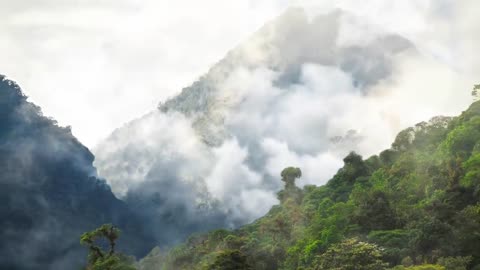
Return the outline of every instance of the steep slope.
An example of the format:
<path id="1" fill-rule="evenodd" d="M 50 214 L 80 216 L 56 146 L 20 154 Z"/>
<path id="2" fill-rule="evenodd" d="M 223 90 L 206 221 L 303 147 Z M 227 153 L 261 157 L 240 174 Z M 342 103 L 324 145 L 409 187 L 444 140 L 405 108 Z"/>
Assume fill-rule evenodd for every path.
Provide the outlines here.
<path id="1" fill-rule="evenodd" d="M 305 10 L 299 8 L 290 8 L 283 14 L 259 30 L 247 41 L 231 51 L 204 76 L 190 86 L 183 89 L 180 94 L 159 105 L 159 109 L 163 112 L 177 111 L 194 118 L 193 124 L 204 141 L 210 145 L 219 145 L 232 131 L 227 129 L 224 122 L 228 115 L 242 100 L 242 93 L 235 93 L 242 88 L 234 85 L 226 85 L 239 69 L 244 68 L 251 71 L 261 68 L 265 68 L 278 73 L 273 82 L 276 87 L 287 88 L 292 85 L 301 84 L 304 65 L 309 64 L 331 67 L 335 67 L 348 74 L 354 79 L 353 83 L 359 92 L 369 92 L 369 87 L 390 76 L 393 71 L 393 64 L 395 56 L 407 52 L 414 52 L 415 48 L 408 40 L 398 35 L 379 32 L 372 42 L 364 44 L 347 41 L 342 44 L 343 35 L 350 35 L 354 34 L 345 31 L 360 31 L 361 26 L 354 26 L 349 30 L 346 21 L 356 19 L 340 11 L 308 18 Z"/>
<path id="2" fill-rule="evenodd" d="M 282 180 L 286 181 L 285 189 L 278 194 L 281 203 L 273 207 L 268 214 L 252 223 L 233 231 L 219 230 L 190 237 L 186 242 L 169 251 L 154 250 L 138 264 L 141 269 L 301 269 L 386 269 L 398 265 L 393 269 L 436 269 L 440 270 L 467 269 L 480 269 L 480 102 L 476 102 L 458 117 L 436 117 L 428 122 L 422 122 L 399 133 L 391 148 L 365 160 L 359 155 L 352 152 L 344 159 L 344 165 L 325 186 L 306 186 L 301 190 L 290 184 L 301 174 L 292 168 L 282 171 Z M 417 267 L 411 265 L 431 264 Z"/>
<path id="3" fill-rule="evenodd" d="M 235 227 L 253 220 L 266 213 L 277 201 L 275 194 L 281 187 L 276 178 L 279 170 L 290 163 L 301 166 L 312 183 L 325 183 L 341 165 L 342 156 L 352 149 L 369 154 L 386 146 L 400 129 L 419 121 L 418 116 L 449 112 L 448 94 L 438 88 L 439 103 L 431 102 L 419 98 L 417 104 L 404 96 L 412 94 L 397 85 L 405 60 L 423 61 L 427 58 L 420 55 L 411 42 L 401 36 L 385 32 L 372 26 L 362 24 L 361 20 L 340 11 L 309 17 L 303 9 L 291 9 L 268 24 L 239 46 L 231 51 L 203 76 L 176 96 L 160 104 L 157 110 L 118 129 L 94 150 L 96 157 L 95 165 L 117 195 L 136 208 L 145 210 L 144 216 L 157 216 L 159 224 L 153 224 L 160 243 L 175 242 L 193 232 L 216 227 Z M 421 72 L 422 65 L 415 63 L 415 67 Z M 383 132 L 373 132 L 371 127 L 376 127 Z M 413 109 L 405 112 L 406 105 Z M 425 104 L 434 104 L 432 109 Z M 425 113 L 413 113 L 417 110 Z"/>
<path id="4" fill-rule="evenodd" d="M 139 219 L 125 204 L 114 196 L 106 182 L 96 177 L 96 169 L 92 166 L 94 155 L 74 138 L 69 128 L 58 127 L 54 120 L 42 116 L 40 108 L 29 102 L 20 89 L 18 85 L 2 76 L 0 76 L 0 247 L 0 264 L 2 269 L 74 269 L 80 267 L 86 256 L 86 251 L 79 244 L 79 238 L 82 233 L 104 223 L 114 223 L 119 225 L 127 235 L 119 246 L 125 246 L 128 252 L 139 256 L 145 254 L 151 242 L 146 236 Z"/>

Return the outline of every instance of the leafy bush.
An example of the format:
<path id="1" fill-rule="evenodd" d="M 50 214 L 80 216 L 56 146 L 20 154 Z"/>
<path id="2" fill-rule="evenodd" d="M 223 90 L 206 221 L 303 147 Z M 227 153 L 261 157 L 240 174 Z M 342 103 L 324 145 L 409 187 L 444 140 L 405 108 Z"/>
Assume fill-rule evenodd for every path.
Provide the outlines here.
<path id="1" fill-rule="evenodd" d="M 376 245 L 360 241 L 355 238 L 342 241 L 341 243 L 332 245 L 326 252 L 319 256 L 317 260 L 316 260 L 312 269 L 317 270 L 328 270 L 332 269 L 341 270 L 381 270 L 386 268 L 388 264 L 382 261 L 382 250 Z"/>

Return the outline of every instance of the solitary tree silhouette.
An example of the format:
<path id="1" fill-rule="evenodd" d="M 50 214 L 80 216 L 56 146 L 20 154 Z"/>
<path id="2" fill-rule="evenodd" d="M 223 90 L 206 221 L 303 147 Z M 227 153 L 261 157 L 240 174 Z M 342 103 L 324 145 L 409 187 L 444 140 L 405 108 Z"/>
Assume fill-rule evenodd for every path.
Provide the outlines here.
<path id="1" fill-rule="evenodd" d="M 281 202 L 283 202 L 290 198 L 294 201 L 299 203 L 301 201 L 302 197 L 302 191 L 296 186 L 295 181 L 296 179 L 301 177 L 302 173 L 300 169 L 295 167 L 289 167 L 284 169 L 281 173 L 282 180 L 285 184 L 285 186 L 284 190 L 283 190 L 278 193 L 278 197 Z"/>
<path id="2" fill-rule="evenodd" d="M 477 85 L 474 85 L 472 92 L 472 97 L 475 99 L 473 100 L 478 100 L 480 97 L 480 84 L 475 84 Z"/>
<path id="3" fill-rule="evenodd" d="M 302 175 L 302 173 L 300 169 L 295 167 L 287 167 L 289 168 L 285 168 L 281 173 L 282 181 L 285 182 L 285 188 L 286 190 L 295 187 L 295 182 L 296 178 L 300 178 Z"/>
<path id="4" fill-rule="evenodd" d="M 84 233 L 80 238 L 80 243 L 88 247 L 89 249 L 87 269 L 96 270 L 102 270 L 125 269 L 125 270 L 136 269 L 131 264 L 126 256 L 115 253 L 116 242 L 120 235 L 120 230 L 112 224 L 105 224 L 100 227 L 92 231 Z M 103 238 L 108 241 L 109 251 L 105 251 L 96 243 Z"/>

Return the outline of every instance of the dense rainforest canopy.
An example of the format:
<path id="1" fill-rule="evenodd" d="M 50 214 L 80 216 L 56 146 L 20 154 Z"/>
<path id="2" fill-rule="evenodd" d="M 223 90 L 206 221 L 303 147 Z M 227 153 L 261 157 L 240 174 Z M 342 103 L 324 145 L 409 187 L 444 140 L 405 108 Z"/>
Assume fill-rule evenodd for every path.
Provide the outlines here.
<path id="1" fill-rule="evenodd" d="M 480 102 L 476 102 L 458 118 L 436 117 L 430 121 L 420 123 L 399 133 L 391 148 L 367 159 L 353 152 L 344 159 L 344 167 L 324 186 L 305 186 L 302 190 L 294 183 L 301 180 L 301 171 L 297 168 L 287 168 L 280 174 L 286 186 L 278 195 L 281 203 L 273 207 L 268 214 L 253 223 L 233 231 L 219 230 L 192 236 L 183 244 L 167 251 L 156 248 L 139 263 L 138 267 L 145 270 L 156 269 L 253 269 L 264 270 L 283 269 L 287 270 L 348 269 L 480 269 Z"/>

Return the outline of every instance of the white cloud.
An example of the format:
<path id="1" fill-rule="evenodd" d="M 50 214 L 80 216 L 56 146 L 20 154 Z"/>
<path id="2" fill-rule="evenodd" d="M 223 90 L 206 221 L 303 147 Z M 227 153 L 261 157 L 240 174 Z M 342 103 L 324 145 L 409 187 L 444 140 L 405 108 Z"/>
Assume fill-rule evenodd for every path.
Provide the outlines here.
<path id="1" fill-rule="evenodd" d="M 219 109 L 228 136 L 219 147 L 208 147 L 202 142 L 195 125 L 196 117 L 155 112 L 122 128 L 96 150 L 99 174 L 107 178 L 117 195 L 137 188 L 142 192 L 161 192 L 169 200 L 189 205 L 197 197 L 210 196 L 222 202 L 231 219 L 247 222 L 265 213 L 276 201 L 274 194 L 282 185 L 277 176 L 285 166 L 300 166 L 304 175 L 299 184 L 324 184 L 341 165 L 341 160 L 348 150 L 356 150 L 367 156 L 388 147 L 399 130 L 438 114 L 458 114 L 469 102 L 469 89 L 480 69 L 476 51 L 478 47 L 478 1 L 399 0 L 395 1 L 266 1 L 224 0 L 136 1 L 132 0 L 74 1 L 47 0 L 35 1 L 20 0 L 5 5 L 0 12 L 0 29 L 4 34 L 0 42 L 0 50 L 10 58 L 0 63 L 0 71 L 19 81 L 31 98 L 64 125 L 71 124 L 75 135 L 90 147 L 123 123 L 155 108 L 156 104 L 188 85 L 267 20 L 291 4 L 321 6 L 317 9 L 308 9 L 312 20 L 319 13 L 326 14 L 334 8 L 342 8 L 357 16 L 324 17 L 320 23 L 307 24 L 306 19 L 293 13 L 280 27 L 268 29 L 246 45 L 232 62 L 232 73 L 217 80 L 219 90 L 214 101 L 225 102 L 226 109 Z M 341 146 L 331 143 L 331 137 L 346 135 L 351 128 L 358 132 L 358 141 Z M 407 37 L 419 53 L 398 40 L 381 40 L 383 34 L 391 32 Z M 394 46 L 400 46 L 404 51 L 399 54 Z M 288 83 L 280 83 L 286 73 Z"/>
<path id="2" fill-rule="evenodd" d="M 234 140 L 227 141 L 221 146 L 213 150 L 215 159 L 215 163 L 210 173 L 205 179 L 207 188 L 213 197 L 221 201 L 224 206 L 230 213 L 230 217 L 241 221 L 250 220 L 257 218 L 259 214 L 265 214 L 273 204 L 278 203 L 273 191 L 262 187 L 262 175 L 257 172 L 253 171 L 245 164 L 248 154 L 248 150 L 239 146 L 238 141 Z"/>
<path id="3" fill-rule="evenodd" d="M 268 174 L 273 177 L 278 178 L 283 169 L 290 166 L 301 167 L 302 173 L 303 174 L 302 179 L 297 182 L 298 186 L 303 186 L 307 184 L 316 184 L 332 177 L 337 170 L 342 166 L 343 162 L 337 155 L 329 152 L 321 152 L 315 155 L 301 155 L 289 149 L 288 145 L 284 142 L 280 142 L 274 139 L 266 138 L 262 143 L 262 149 L 267 153 L 267 161 L 265 169 Z"/>
<path id="4" fill-rule="evenodd" d="M 92 147 L 113 130 L 128 121 L 154 109 L 158 102 L 178 92 L 207 70 L 209 66 L 221 59 L 226 52 L 244 39 L 267 20 L 279 12 L 281 8 L 273 2 L 259 3 L 255 1 L 224 1 L 218 0 L 196 1 L 187 0 L 173 1 L 137 1 L 131 0 L 73 1 L 43 0 L 39 1 L 23 0 L 16 1 L 0 0 L 0 30 L 2 34 L 0 49 L 4 57 L 0 65 L 0 72 L 19 82 L 31 100 L 40 105 L 48 116 L 53 116 L 63 125 L 72 125 L 74 134 L 87 146 Z"/>
<path id="5" fill-rule="evenodd" d="M 184 96 L 174 103 L 183 107 L 193 106 L 197 109 L 188 117 L 158 113 L 135 122 L 136 126 L 121 129 L 105 144 L 117 147 L 112 153 L 106 153 L 104 148 L 97 149 L 99 172 L 116 188 L 118 180 L 126 190 L 136 183 L 122 164 L 127 163 L 129 168 L 140 168 L 149 174 L 143 177 L 155 183 L 158 188 L 169 183 L 187 182 L 196 189 L 219 201 L 233 224 L 247 222 L 263 214 L 276 202 L 274 194 L 282 185 L 278 178 L 281 170 L 288 166 L 301 167 L 304 176 L 298 184 L 323 184 L 342 166 L 342 158 L 352 149 L 367 157 L 389 147 L 396 134 L 402 129 L 439 114 L 455 115 L 469 104 L 470 75 L 451 65 L 421 42 L 427 18 L 432 16 L 430 7 L 400 4 L 397 15 L 390 14 L 392 5 L 380 6 L 378 10 L 365 8 L 354 9 L 355 5 L 349 6 L 352 12 L 365 16 L 393 16 L 399 18 L 410 12 L 414 12 L 419 24 L 397 26 L 391 18 L 369 18 L 362 22 L 362 17 L 335 14 L 325 15 L 318 19 L 312 15 L 309 22 L 300 12 L 292 11 L 274 24 L 265 28 L 250 41 L 234 52 L 207 79 L 207 87 L 193 87 L 195 94 Z M 211 125 L 216 125 L 212 137 L 224 133 L 228 135 L 215 147 L 204 145 L 201 139 L 207 139 Z M 395 33 L 410 32 L 413 44 L 398 36 L 387 36 L 390 30 Z M 339 144 L 331 141 L 334 136 L 348 137 Z M 140 134 L 137 130 L 148 130 L 147 134 Z"/>
<path id="6" fill-rule="evenodd" d="M 211 166 L 210 151 L 199 139 L 192 127 L 190 120 L 178 113 L 170 114 L 151 113 L 140 120 L 136 120 L 116 132 L 114 137 L 112 137 L 97 150 L 96 163 L 100 175 L 107 178 L 115 194 L 124 197 L 129 189 L 135 188 L 150 180 L 161 182 L 165 178 L 172 178 L 192 183 L 201 175 L 204 175 Z M 160 177 L 151 171 L 152 168 L 162 168 L 165 172 Z M 104 161 L 110 156 L 116 156 L 114 160 Z"/>
<path id="7" fill-rule="evenodd" d="M 0 29 L 2 33 L 0 48 L 5 58 L 0 64 L 0 72 L 18 81 L 32 100 L 41 106 L 47 115 L 55 117 L 63 125 L 72 125 L 74 133 L 91 148 L 118 126 L 153 109 L 157 103 L 176 93 L 203 73 L 229 50 L 245 39 L 251 33 L 290 5 L 309 6 L 309 13 L 326 13 L 334 8 L 341 8 L 359 16 L 362 23 L 381 26 L 384 30 L 399 33 L 414 41 L 421 50 L 473 76 L 480 70 L 480 65 L 470 57 L 478 49 L 478 30 L 478 2 L 473 0 L 459 2 L 450 0 L 390 1 L 375 0 L 363 2 L 353 0 L 343 1 L 276 0 L 258 1 L 236 0 L 232 1 L 212 0 L 202 1 L 182 0 L 178 1 L 90 0 L 79 1 L 67 0 L 22 0 L 14 1 L 0 0 Z M 344 30 L 344 42 L 365 42 L 366 38 L 371 37 L 371 29 L 364 28 L 365 33 L 348 29 Z"/>

